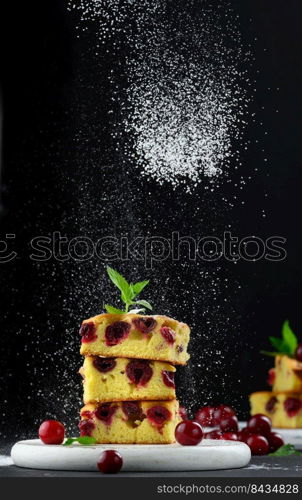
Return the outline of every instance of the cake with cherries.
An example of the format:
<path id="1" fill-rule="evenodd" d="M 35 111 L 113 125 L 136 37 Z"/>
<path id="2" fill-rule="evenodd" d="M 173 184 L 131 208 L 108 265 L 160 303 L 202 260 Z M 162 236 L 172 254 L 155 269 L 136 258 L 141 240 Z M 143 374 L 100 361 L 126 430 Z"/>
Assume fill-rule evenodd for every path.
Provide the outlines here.
<path id="1" fill-rule="evenodd" d="M 92 404 L 88 404 L 83 407 L 81 411 L 81 421 L 79 425 L 81 436 L 91 436 L 95 438 L 97 443 L 121 443 L 128 444 L 132 443 L 141 444 L 169 444 L 175 441 L 174 433 L 176 425 L 181 421 L 179 414 L 179 406 L 176 400 L 170 401 L 129 401 Z"/>
<path id="2" fill-rule="evenodd" d="M 171 364 L 157 361 L 141 359 L 117 358 L 107 358 L 96 356 L 86 356 L 80 372 L 83 378 L 84 398 L 84 403 L 99 402 L 142 400 L 172 400 L 176 398 L 175 391 L 174 375 L 175 369 Z"/>
<path id="3" fill-rule="evenodd" d="M 85 356 L 90 355 L 94 355 L 106 357 L 119 357 L 145 359 L 160 361 L 164 361 L 169 363 L 183 365 L 188 361 L 189 357 L 187 350 L 189 340 L 190 332 L 188 325 L 166 316 L 158 315 L 148 316 L 128 313 L 124 314 L 112 314 L 104 313 L 86 320 L 82 324 L 80 331 L 82 344 L 80 353 Z"/>
<path id="4" fill-rule="evenodd" d="M 302 427 L 302 394 L 292 393 L 286 393 L 282 392 L 276 393 L 268 391 L 263 391 L 259 392 L 256 392 L 250 395 L 251 413 L 252 415 L 259 414 L 265 414 L 270 418 L 274 427 L 285 428 L 297 428 Z"/>
<path id="5" fill-rule="evenodd" d="M 81 354 L 85 357 L 80 373 L 83 378 L 84 406 L 81 411 L 81 420 L 79 424 L 81 436 L 91 436 L 98 443 L 167 444 L 175 442 L 175 428 L 180 421 L 179 404 L 176 399 L 174 377 L 175 369 L 174 365 L 185 365 L 189 358 L 187 350 L 190 333 L 188 325 L 166 316 L 138 314 L 152 308 L 151 304 L 145 300 L 135 300 L 149 282 L 145 281 L 130 283 L 114 269 L 107 267 L 108 276 L 121 293 L 121 300 L 125 306 L 125 311 L 107 304 L 105 308 L 107 312 L 84 320 L 80 328 L 81 342 Z M 129 310 L 130 306 L 144 308 Z"/>
<path id="6" fill-rule="evenodd" d="M 275 361 L 274 366 L 269 371 L 267 383 L 272 387 L 272 392 L 266 391 L 254 392 L 250 397 L 251 415 L 261 413 L 270 417 L 273 426 L 283 428 L 297 428 L 302 427 L 302 343 L 299 342 L 288 321 L 285 321 L 282 326 L 281 337 L 268 337 L 275 351 L 262 351 L 262 353 L 273 357 Z"/>
<path id="7" fill-rule="evenodd" d="M 276 355 L 275 360 L 275 367 L 270 370 L 269 380 L 271 383 L 273 392 L 283 392 L 298 393 L 302 393 L 302 363 L 299 361 L 286 355 Z"/>

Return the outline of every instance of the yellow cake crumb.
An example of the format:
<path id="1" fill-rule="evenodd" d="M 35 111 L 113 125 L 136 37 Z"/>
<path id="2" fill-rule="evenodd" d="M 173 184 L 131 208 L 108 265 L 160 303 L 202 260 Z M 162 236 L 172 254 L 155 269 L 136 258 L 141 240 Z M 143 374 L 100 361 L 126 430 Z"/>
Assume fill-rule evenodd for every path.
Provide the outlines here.
<path id="1" fill-rule="evenodd" d="M 84 403 L 97 402 L 140 400 L 170 400 L 175 399 L 175 392 L 174 377 L 175 367 L 167 363 L 149 360 L 145 360 L 122 358 L 102 358 L 95 356 L 86 356 L 80 372 L 83 378 L 84 396 Z"/>
<path id="2" fill-rule="evenodd" d="M 89 435 L 95 438 L 98 443 L 143 444 L 169 444 L 175 442 L 175 427 L 181 420 L 179 413 L 179 403 L 175 400 L 170 401 L 145 401 L 137 402 L 131 401 L 125 402 L 116 402 L 100 404 L 88 404 L 83 407 L 81 411 L 81 421 L 79 425 L 81 433 L 81 435 Z"/>
<path id="3" fill-rule="evenodd" d="M 296 360 L 285 355 L 277 355 L 275 358 L 275 366 L 274 371 L 275 375 L 273 384 L 272 388 L 273 392 L 283 392 L 298 393 L 302 393 L 302 363 Z"/>

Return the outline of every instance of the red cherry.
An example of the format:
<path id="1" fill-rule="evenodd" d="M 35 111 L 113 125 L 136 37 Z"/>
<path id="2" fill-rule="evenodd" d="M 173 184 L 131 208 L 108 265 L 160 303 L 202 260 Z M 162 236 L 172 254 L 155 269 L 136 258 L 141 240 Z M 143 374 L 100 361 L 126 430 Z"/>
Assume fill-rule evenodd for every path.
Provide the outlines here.
<path id="1" fill-rule="evenodd" d="M 163 370 L 162 373 L 162 379 L 164 383 L 167 387 L 175 388 L 174 373 L 174 372 L 167 370 Z"/>
<path id="2" fill-rule="evenodd" d="M 115 358 L 103 358 L 95 356 L 93 359 L 93 365 L 98 371 L 102 373 L 106 373 L 114 369 L 116 365 L 116 361 Z"/>
<path id="3" fill-rule="evenodd" d="M 265 410 L 269 413 L 274 413 L 275 409 L 275 407 L 278 401 L 276 397 L 274 396 L 273 395 L 268 401 L 265 406 Z"/>
<path id="4" fill-rule="evenodd" d="M 215 430 L 205 433 L 204 438 L 207 439 L 221 439 L 222 437 L 222 433 L 220 431 Z"/>
<path id="5" fill-rule="evenodd" d="M 238 440 L 242 442 L 246 442 L 246 440 L 249 436 L 253 434 L 248 427 L 244 427 L 237 433 L 238 439 Z"/>
<path id="6" fill-rule="evenodd" d="M 153 330 L 157 324 L 157 322 L 154 318 L 150 317 L 138 317 L 134 319 L 133 318 L 132 322 L 137 330 L 146 335 L 147 334 Z"/>
<path id="7" fill-rule="evenodd" d="M 203 437 L 203 431 L 201 426 L 198 422 L 189 420 L 184 420 L 178 424 L 175 430 L 175 437 L 179 444 L 189 446 L 198 445 L 201 441 Z"/>
<path id="8" fill-rule="evenodd" d="M 271 432 L 271 420 L 266 416 L 262 414 L 256 414 L 251 417 L 248 421 L 247 426 L 250 432 L 254 434 L 260 434 L 265 436 L 267 434 Z"/>
<path id="9" fill-rule="evenodd" d="M 302 343 L 299 343 L 296 349 L 295 353 L 295 357 L 297 360 L 302 362 Z"/>
<path id="10" fill-rule="evenodd" d="M 273 432 L 267 434 L 266 437 L 268 441 L 269 445 L 269 450 L 271 453 L 274 452 L 282 446 L 284 445 L 284 441 L 282 437 L 279 433 Z"/>
<path id="11" fill-rule="evenodd" d="M 167 342 L 168 343 L 172 345 L 175 341 L 176 337 L 176 335 L 175 331 L 168 327 L 164 326 L 160 329 L 161 334 L 163 337 Z"/>
<path id="12" fill-rule="evenodd" d="M 156 405 L 148 409 L 146 413 L 147 417 L 151 422 L 152 424 L 156 426 L 161 427 L 165 424 L 165 422 L 172 419 L 172 415 L 170 411 L 166 408 L 160 405 Z"/>
<path id="13" fill-rule="evenodd" d="M 129 402 L 124 401 L 123 403 L 122 401 L 122 408 L 127 420 L 129 421 L 131 425 L 136 426 L 135 422 L 144 420 L 145 416 L 141 407 L 140 403 L 136 401 L 127 401 Z"/>
<path id="14" fill-rule="evenodd" d="M 106 345 L 109 346 L 114 346 L 120 343 L 126 339 L 129 335 L 131 327 L 132 326 L 128 323 L 124 321 L 116 321 L 106 327 L 105 334 Z"/>
<path id="15" fill-rule="evenodd" d="M 234 432 L 226 432 L 222 434 L 221 439 L 228 440 L 232 440 L 237 441 L 238 439 L 238 435 Z"/>
<path id="16" fill-rule="evenodd" d="M 92 322 L 83 322 L 81 326 L 79 332 L 81 336 L 81 341 L 84 343 L 88 343 L 93 341 L 97 339 L 96 330 L 97 330 L 96 325 Z"/>
<path id="17" fill-rule="evenodd" d="M 122 457 L 117 451 L 113 450 L 105 450 L 100 456 L 97 465 L 100 471 L 105 474 L 113 474 L 118 473 L 121 469 L 123 464 L 123 460 Z"/>
<path id="18" fill-rule="evenodd" d="M 267 381 L 268 385 L 272 386 L 274 383 L 276 375 L 275 373 L 275 369 L 273 368 L 271 368 L 268 372 L 268 376 Z"/>
<path id="19" fill-rule="evenodd" d="M 180 406 L 179 409 L 179 414 L 182 420 L 187 420 L 188 418 L 187 410 L 186 409 L 184 406 Z"/>
<path id="20" fill-rule="evenodd" d="M 94 412 L 95 417 L 108 425 L 111 425 L 113 418 L 114 415 L 117 410 L 117 405 L 109 402 L 110 403 L 101 403 L 99 404 Z"/>
<path id="21" fill-rule="evenodd" d="M 301 399 L 290 397 L 286 399 L 283 404 L 285 410 L 287 414 L 290 418 L 296 416 L 300 411 L 302 407 L 302 403 Z"/>
<path id="22" fill-rule="evenodd" d="M 80 432 L 80 436 L 92 436 L 92 433 L 95 428 L 95 424 L 93 420 L 88 418 L 88 419 L 81 420 L 79 424 L 78 425 Z"/>
<path id="23" fill-rule="evenodd" d="M 126 365 L 126 373 L 128 377 L 131 382 L 138 386 L 146 386 L 151 378 L 152 378 L 153 372 L 149 362 L 146 360 L 137 359 L 133 359 Z"/>
<path id="24" fill-rule="evenodd" d="M 234 414 L 233 416 L 229 416 L 225 418 L 221 419 L 220 424 L 220 429 L 225 432 L 237 432 L 238 430 L 238 420 L 236 416 Z"/>
<path id="25" fill-rule="evenodd" d="M 213 424 L 213 419 L 214 407 L 208 406 L 204 406 L 197 411 L 195 415 L 195 420 L 199 422 L 202 426 L 211 427 L 215 424 Z"/>
<path id="26" fill-rule="evenodd" d="M 269 449 L 269 445 L 268 440 L 264 436 L 257 434 L 252 434 L 246 439 L 246 443 L 250 448 L 253 455 L 265 455 L 268 453 Z"/>
<path id="27" fill-rule="evenodd" d="M 219 425 L 221 420 L 227 418 L 231 416 L 235 416 L 236 415 L 234 410 L 230 407 L 226 405 L 219 405 L 218 407 L 214 408 L 213 417 L 213 424 L 215 425 Z"/>
<path id="28" fill-rule="evenodd" d="M 62 444 L 64 439 L 65 429 L 63 424 L 58 421 L 54 420 L 47 420 L 42 423 L 39 428 L 39 436 L 43 443 L 48 444 Z"/>

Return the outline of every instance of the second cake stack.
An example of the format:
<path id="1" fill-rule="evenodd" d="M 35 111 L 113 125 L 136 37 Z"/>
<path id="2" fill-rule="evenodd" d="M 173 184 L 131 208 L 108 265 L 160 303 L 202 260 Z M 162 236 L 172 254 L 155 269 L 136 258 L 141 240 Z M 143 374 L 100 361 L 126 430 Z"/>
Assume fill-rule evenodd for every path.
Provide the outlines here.
<path id="1" fill-rule="evenodd" d="M 83 378 L 84 396 L 84 406 L 81 411 L 80 431 L 82 436 L 86 435 L 93 436 L 98 443 L 173 443 L 175 427 L 180 421 L 178 400 L 176 400 L 174 379 L 175 365 L 185 365 L 189 357 L 187 350 L 190 332 L 188 325 L 162 315 L 146 316 L 127 313 L 129 314 L 102 314 L 84 321 L 80 330 L 82 340 L 81 353 L 85 358 L 80 372 Z"/>
<path id="2" fill-rule="evenodd" d="M 285 428 L 302 428 L 302 363 L 295 359 L 285 355 L 280 355 L 275 356 L 275 367 L 269 370 L 269 382 L 272 387 L 272 392 L 268 391 L 261 391 L 250 394 L 251 412 L 252 415 L 260 413 L 269 416 L 274 427 Z"/>

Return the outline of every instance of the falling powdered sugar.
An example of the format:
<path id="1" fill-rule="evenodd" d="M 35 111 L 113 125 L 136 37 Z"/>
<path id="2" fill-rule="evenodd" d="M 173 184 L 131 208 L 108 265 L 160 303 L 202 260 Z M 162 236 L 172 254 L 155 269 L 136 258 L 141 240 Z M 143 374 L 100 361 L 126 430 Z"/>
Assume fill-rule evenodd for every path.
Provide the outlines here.
<path id="1" fill-rule="evenodd" d="M 149 100 L 139 89 L 135 93 L 136 97 L 135 102 L 136 108 L 129 126 L 129 131 L 134 130 L 136 138 L 136 151 L 137 165 L 141 167 L 142 173 L 147 176 L 149 175 L 159 182 L 169 181 L 174 187 L 183 180 L 188 180 L 194 183 L 200 182 L 201 174 L 207 177 L 214 177 L 221 174 L 231 154 L 231 127 L 234 127 L 234 116 L 229 112 L 228 105 L 219 99 L 218 95 L 209 86 L 204 94 L 199 95 L 190 82 L 183 81 L 176 95 L 166 96 L 164 92 L 161 96 L 155 92 Z"/>
<path id="2" fill-rule="evenodd" d="M 213 182 L 220 177 L 227 176 L 229 167 L 240 163 L 239 146 L 243 145 L 250 95 L 248 91 L 250 87 L 246 69 L 252 57 L 242 46 L 238 17 L 227 1 L 220 5 L 212 1 L 191 0 L 187 2 L 163 0 L 87 0 L 81 0 L 77 3 L 69 2 L 81 11 L 82 21 L 89 19 L 96 20 L 100 44 L 110 39 L 115 47 L 123 47 L 127 55 L 125 59 L 126 70 L 125 101 L 122 105 L 116 129 L 125 131 L 129 139 L 124 141 L 123 162 L 139 169 L 141 175 L 161 183 L 168 182 L 174 187 L 184 183 L 188 192 L 205 177 Z"/>

